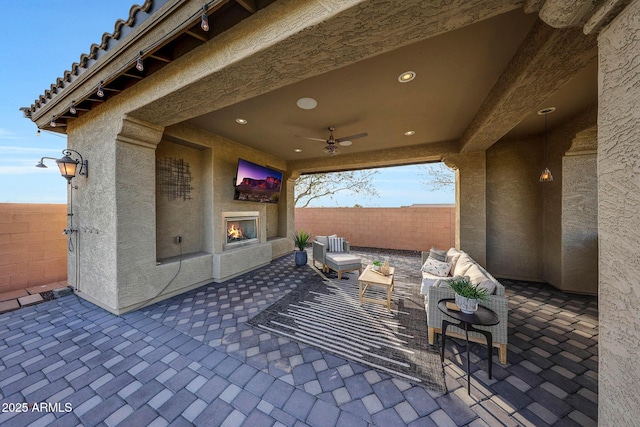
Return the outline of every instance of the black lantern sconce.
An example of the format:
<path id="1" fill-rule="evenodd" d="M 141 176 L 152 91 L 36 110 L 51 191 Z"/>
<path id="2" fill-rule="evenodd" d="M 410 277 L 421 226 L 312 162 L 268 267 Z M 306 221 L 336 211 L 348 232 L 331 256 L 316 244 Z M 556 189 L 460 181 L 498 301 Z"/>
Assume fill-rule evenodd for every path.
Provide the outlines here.
<path id="1" fill-rule="evenodd" d="M 78 175 L 82 175 L 88 178 L 88 160 L 84 160 L 81 154 L 74 150 L 66 149 L 62 151 L 63 157 L 59 159 L 48 157 L 42 157 L 36 167 L 43 168 L 47 168 L 43 161 L 47 159 L 55 160 L 60 171 L 62 177 L 66 178 L 69 184 L 71 184 L 71 179 Z M 72 156 L 76 157 L 75 160 Z"/>

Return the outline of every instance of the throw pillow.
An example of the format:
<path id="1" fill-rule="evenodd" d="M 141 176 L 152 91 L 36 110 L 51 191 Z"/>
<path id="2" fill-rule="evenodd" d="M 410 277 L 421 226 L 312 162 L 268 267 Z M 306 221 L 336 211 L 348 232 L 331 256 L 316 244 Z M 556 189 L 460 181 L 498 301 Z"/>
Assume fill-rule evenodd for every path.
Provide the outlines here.
<path id="1" fill-rule="evenodd" d="M 343 252 L 344 242 L 345 239 L 342 237 L 329 237 L 329 252 Z"/>
<path id="2" fill-rule="evenodd" d="M 430 250 L 429 257 L 437 260 L 442 262 L 446 262 L 447 260 L 447 253 L 434 247 L 433 246 Z"/>
<path id="3" fill-rule="evenodd" d="M 449 263 L 440 261 L 433 258 L 428 257 L 422 267 L 422 271 L 438 276 L 442 277 L 446 277 L 448 275 L 451 268 L 451 264 Z"/>

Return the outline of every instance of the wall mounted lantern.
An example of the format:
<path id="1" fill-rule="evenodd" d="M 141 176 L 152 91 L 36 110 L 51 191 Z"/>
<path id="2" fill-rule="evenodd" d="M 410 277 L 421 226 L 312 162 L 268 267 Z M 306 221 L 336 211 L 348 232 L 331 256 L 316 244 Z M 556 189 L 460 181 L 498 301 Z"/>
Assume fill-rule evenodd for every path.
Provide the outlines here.
<path id="1" fill-rule="evenodd" d="M 71 179 L 75 177 L 76 174 L 88 177 L 88 160 L 84 160 L 81 154 L 74 150 L 66 149 L 62 151 L 63 157 L 59 159 L 48 157 L 42 157 L 36 167 L 43 168 L 47 168 L 43 161 L 47 159 L 55 160 L 60 171 L 62 177 L 66 178 L 69 184 L 71 184 Z M 73 159 L 71 156 L 77 157 Z"/>

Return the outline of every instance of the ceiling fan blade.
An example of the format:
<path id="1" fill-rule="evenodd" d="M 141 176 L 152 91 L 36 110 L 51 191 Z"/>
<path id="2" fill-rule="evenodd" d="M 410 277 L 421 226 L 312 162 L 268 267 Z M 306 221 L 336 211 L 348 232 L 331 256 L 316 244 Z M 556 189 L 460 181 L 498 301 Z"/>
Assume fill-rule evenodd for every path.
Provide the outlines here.
<path id="1" fill-rule="evenodd" d="M 368 136 L 368 133 L 364 132 L 366 133 L 362 133 L 345 137 L 340 138 L 335 140 L 336 142 L 340 142 L 344 141 L 351 140 L 359 138 Z"/>
<path id="2" fill-rule="evenodd" d="M 318 138 L 308 137 L 297 135 L 293 135 L 296 137 L 312 140 L 317 141 L 323 142 L 327 142 L 327 140 Z"/>

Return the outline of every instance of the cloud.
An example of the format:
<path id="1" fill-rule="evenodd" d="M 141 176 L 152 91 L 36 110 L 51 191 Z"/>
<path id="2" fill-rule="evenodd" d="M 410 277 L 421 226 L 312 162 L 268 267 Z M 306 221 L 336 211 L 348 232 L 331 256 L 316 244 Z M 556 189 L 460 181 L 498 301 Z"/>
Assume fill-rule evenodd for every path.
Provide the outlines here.
<path id="1" fill-rule="evenodd" d="M 28 153 L 37 153 L 48 154 L 61 153 L 61 150 L 51 148 L 35 147 L 6 146 L 0 145 L 0 152 L 11 154 Z M 0 138 L 2 138 L 1 133 Z"/>
<path id="2" fill-rule="evenodd" d="M 35 166 L 38 162 L 39 159 L 32 158 L 28 159 L 19 158 L 19 159 L 15 158 L 4 159 L 0 164 L 0 175 L 17 175 L 34 174 L 32 175 L 47 173 L 58 172 L 58 168 L 53 163 L 53 167 L 43 168 L 36 168 Z"/>
<path id="3" fill-rule="evenodd" d="M 24 139 L 24 137 L 22 137 L 18 136 L 7 130 L 2 128 L 0 128 L 0 139 L 6 139 L 15 140 Z"/>

